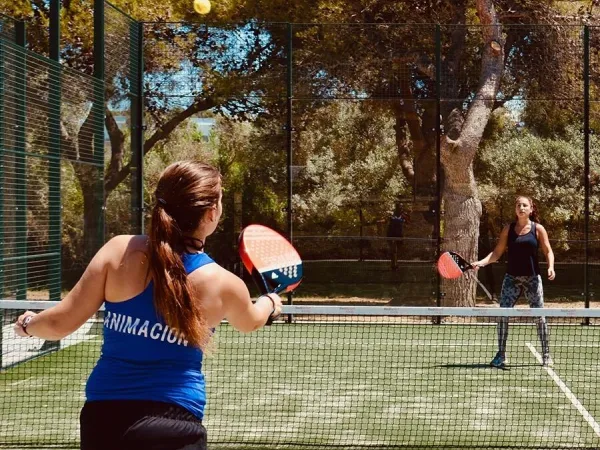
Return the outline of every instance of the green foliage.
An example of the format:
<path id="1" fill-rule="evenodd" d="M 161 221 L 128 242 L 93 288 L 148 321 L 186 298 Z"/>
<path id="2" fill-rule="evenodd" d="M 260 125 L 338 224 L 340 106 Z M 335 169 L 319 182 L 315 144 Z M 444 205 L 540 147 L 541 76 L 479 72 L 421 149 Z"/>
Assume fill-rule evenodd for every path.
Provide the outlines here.
<path id="1" fill-rule="evenodd" d="M 287 229 L 285 225 L 287 201 L 287 174 L 286 165 L 287 157 L 285 136 L 281 128 L 281 117 L 261 117 L 253 123 L 250 129 L 245 131 L 247 137 L 245 142 L 241 139 L 235 144 L 239 146 L 237 152 L 237 157 L 239 176 L 236 188 L 238 192 L 242 192 L 242 220 L 244 224 L 259 222 L 283 231 Z M 227 139 L 232 139 L 231 134 Z M 240 125 L 237 129 L 243 129 Z"/>
<path id="2" fill-rule="evenodd" d="M 565 137 L 573 126 L 583 127 L 583 121 L 581 107 L 581 101 L 577 101 L 531 101 L 527 102 L 523 112 L 522 121 L 539 135 L 549 138 L 558 137 L 556 138 Z"/>
<path id="3" fill-rule="evenodd" d="M 146 27 L 146 139 L 161 131 L 161 126 L 182 114 L 187 106 L 207 102 L 199 114 L 216 117 L 217 123 L 207 143 L 185 119 L 149 150 L 144 167 L 145 205 L 153 205 L 152 193 L 160 172 L 170 161 L 197 157 L 217 164 L 223 173 L 226 202 L 231 205 L 236 194 L 241 194 L 243 223 L 258 221 L 282 228 L 286 218 L 287 194 L 285 110 L 288 41 L 286 24 L 268 25 L 269 21 L 308 23 L 294 28 L 294 94 L 298 97 L 392 98 L 417 104 L 421 120 L 434 95 L 434 27 L 422 23 L 479 25 L 472 2 L 320 0 L 315 1 L 251 0 L 213 2 L 213 13 L 203 18 L 194 14 L 189 0 L 162 2 L 115 0 L 114 4 L 139 19 L 153 21 L 196 20 L 230 24 L 220 26 L 164 24 Z M 531 131 L 514 132 L 507 114 L 494 114 L 486 132 L 486 144 L 476 164 L 483 201 L 498 220 L 511 215 L 513 193 L 526 189 L 540 202 L 544 221 L 552 230 L 554 238 L 566 239 L 582 229 L 582 139 L 575 131 L 580 123 L 578 107 L 567 102 L 558 103 L 557 97 L 577 98 L 580 92 L 581 40 L 577 30 L 554 22 L 556 11 L 563 12 L 555 1 L 500 0 L 495 3 L 506 32 L 507 58 L 501 89 L 502 98 L 546 98 L 547 103 L 527 101 L 522 117 Z M 310 101 L 294 102 L 294 166 L 298 166 L 293 185 L 294 222 L 302 230 L 325 234 L 356 233 L 358 228 L 379 221 L 391 211 L 394 200 L 409 190 L 400 168 L 390 107 L 343 100 L 326 104 Z M 479 80 L 481 54 L 480 29 L 442 26 L 442 87 L 444 95 L 467 105 Z M 63 3 L 63 63 L 91 74 L 91 2 L 78 0 Z M 72 171 L 63 167 L 66 254 L 75 259 L 81 244 L 82 192 Z M 17 17 L 28 17 L 30 48 L 47 53 L 47 2 L 0 1 L 3 11 Z M 107 234 L 127 232 L 130 219 L 128 176 L 108 196 Z M 108 59 L 122 78 L 130 56 L 117 31 L 128 33 L 128 26 L 117 23 L 115 30 L 108 26 L 107 50 L 111 52 Z M 124 77 L 107 90 L 108 97 L 115 101 L 129 98 Z M 233 234 L 235 221 L 226 208 L 222 229 Z M 521 27 L 522 22 L 554 24 L 552 28 Z M 591 166 L 599 174 L 597 154 Z M 129 154 L 124 153 L 121 166 L 128 164 Z M 414 22 L 413 27 L 387 25 Z M 123 143 L 126 149 L 130 141 L 126 133 Z"/>
<path id="4" fill-rule="evenodd" d="M 156 145 L 154 151 L 145 156 L 144 163 L 144 184 L 145 204 L 148 206 L 154 205 L 155 200 L 153 196 L 159 178 L 162 171 L 170 164 L 179 160 L 192 159 L 202 160 L 211 163 L 215 163 L 218 156 L 215 149 L 211 148 L 204 140 L 202 135 L 191 121 L 186 121 L 179 127 L 169 134 L 168 138 Z"/>
<path id="5" fill-rule="evenodd" d="M 61 191 L 62 213 L 62 253 L 63 271 L 65 275 L 65 281 L 67 285 L 73 285 L 82 272 L 87 262 L 82 259 L 81 255 L 81 251 L 83 247 L 83 219 L 84 215 L 83 194 L 71 164 L 62 164 L 61 169 Z M 36 217 L 43 225 L 48 221 L 43 217 Z"/>
<path id="6" fill-rule="evenodd" d="M 527 129 L 506 129 L 496 140 L 486 142 L 478 156 L 475 167 L 481 199 L 491 219 L 497 224 L 508 223 L 514 219 L 514 200 L 517 194 L 532 196 L 538 205 L 541 221 L 548 230 L 551 238 L 559 250 L 570 250 L 568 240 L 582 239 L 584 216 L 584 178 L 583 137 L 578 128 L 570 126 L 565 132 L 565 137 L 552 139 L 536 135 Z M 591 173 L 598 173 L 600 169 L 600 155 L 593 151 L 591 162 Z M 600 209 L 600 198 L 596 195 L 592 195 L 590 209 L 594 211 Z M 592 216 L 592 227 L 598 227 L 598 220 Z M 594 137 L 591 146 L 597 148 L 598 140 Z"/>
<path id="7" fill-rule="evenodd" d="M 298 138 L 298 147 L 295 153 L 295 164 L 300 166 L 293 188 L 294 220 L 300 228 L 316 234 L 357 234 L 358 228 L 385 218 L 393 208 L 394 200 L 407 190 L 406 182 L 399 168 L 392 118 L 390 112 L 365 102 L 344 102 L 330 104 L 316 111 L 305 124 Z"/>
<path id="8" fill-rule="evenodd" d="M 504 132 L 505 132 L 507 128 L 511 126 L 511 119 L 510 114 L 505 108 L 501 107 L 492 111 L 492 113 L 489 119 L 483 134 L 482 141 L 484 142 L 496 139 Z"/>

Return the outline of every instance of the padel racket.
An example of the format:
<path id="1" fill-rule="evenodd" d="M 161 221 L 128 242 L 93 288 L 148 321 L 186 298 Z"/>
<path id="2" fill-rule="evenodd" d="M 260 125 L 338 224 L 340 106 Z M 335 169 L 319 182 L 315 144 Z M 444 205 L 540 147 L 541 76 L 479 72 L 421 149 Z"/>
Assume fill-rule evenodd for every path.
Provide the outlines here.
<path id="1" fill-rule="evenodd" d="M 450 279 L 455 279 L 460 277 L 469 270 L 475 269 L 474 267 L 461 256 L 457 253 L 453 252 L 444 252 L 438 260 L 437 265 L 438 271 L 443 278 Z M 488 290 L 475 275 L 474 278 L 490 300 L 494 299 Z"/>
<path id="2" fill-rule="evenodd" d="M 248 226 L 241 232 L 239 242 L 239 251 L 244 267 L 251 274 L 261 293 L 284 293 L 291 292 L 301 283 L 303 275 L 302 261 L 297 251 L 287 239 L 277 232 L 263 225 L 254 224 Z M 267 323 L 271 323 L 275 317 L 271 317 Z"/>

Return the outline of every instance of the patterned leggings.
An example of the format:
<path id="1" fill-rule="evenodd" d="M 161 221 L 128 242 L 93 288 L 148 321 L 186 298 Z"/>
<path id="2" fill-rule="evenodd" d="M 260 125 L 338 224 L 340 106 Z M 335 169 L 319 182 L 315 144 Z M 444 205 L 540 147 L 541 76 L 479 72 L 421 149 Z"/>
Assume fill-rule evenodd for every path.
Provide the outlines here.
<path id="1" fill-rule="evenodd" d="M 523 292 L 531 308 L 543 308 L 544 305 L 542 280 L 540 275 L 526 276 L 514 276 L 506 273 L 503 281 L 500 300 L 500 307 L 507 308 L 513 308 Z M 548 329 L 545 317 L 538 317 L 536 320 L 538 334 L 541 344 L 543 356 L 549 355 L 548 335 L 549 337 Z M 508 317 L 500 317 L 498 323 L 498 338 L 499 350 L 502 355 L 505 355 L 508 332 Z"/>

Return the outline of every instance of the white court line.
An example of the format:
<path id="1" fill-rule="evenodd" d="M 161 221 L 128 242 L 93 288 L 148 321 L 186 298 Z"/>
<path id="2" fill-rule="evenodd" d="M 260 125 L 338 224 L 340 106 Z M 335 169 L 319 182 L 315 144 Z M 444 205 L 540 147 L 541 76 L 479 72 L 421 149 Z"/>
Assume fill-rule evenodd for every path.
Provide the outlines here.
<path id="1" fill-rule="evenodd" d="M 28 339 L 16 336 L 13 330 L 13 325 L 10 324 L 3 327 L 0 326 L 0 338 L 2 357 L 2 363 L 0 369 L 11 367 L 18 363 L 42 356 L 49 352 L 40 352 L 45 340 L 33 337 Z M 68 338 L 61 340 L 60 351 L 72 345 L 97 338 L 97 335 L 89 334 L 95 322 L 92 320 L 87 320 L 78 330 L 71 334 Z M 60 348 L 56 348 L 51 351 L 56 351 Z"/>
<path id="2" fill-rule="evenodd" d="M 568 344 L 553 344 L 552 347 L 554 348 L 558 347 L 575 348 L 600 348 L 600 344 L 570 344 L 566 343 Z"/>
<path id="3" fill-rule="evenodd" d="M 582 415 L 583 417 L 593 429 L 596 435 L 600 437 L 600 426 L 593 417 L 581 403 L 573 393 L 553 370 L 552 368 L 544 366 L 544 368 L 550 376 L 576 408 Z M 542 357 L 531 343 L 526 343 L 527 346 L 533 354 L 540 364 L 542 364 Z"/>
<path id="4" fill-rule="evenodd" d="M 33 378 L 34 377 L 28 377 L 28 378 L 18 381 L 10 383 L 10 386 L 14 386 L 22 384 L 27 382 Z"/>

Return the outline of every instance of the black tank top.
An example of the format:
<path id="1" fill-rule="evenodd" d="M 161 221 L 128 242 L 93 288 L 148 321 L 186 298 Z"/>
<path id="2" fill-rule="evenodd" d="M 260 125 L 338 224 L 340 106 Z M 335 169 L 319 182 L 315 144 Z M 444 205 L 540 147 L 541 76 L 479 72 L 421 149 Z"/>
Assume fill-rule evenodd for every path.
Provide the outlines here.
<path id="1" fill-rule="evenodd" d="M 508 236 L 508 264 L 507 273 L 514 276 L 525 276 L 540 275 L 538 256 L 538 241 L 536 233 L 536 223 L 531 221 L 531 229 L 526 235 L 517 235 L 515 229 L 516 221 L 510 224 Z"/>

